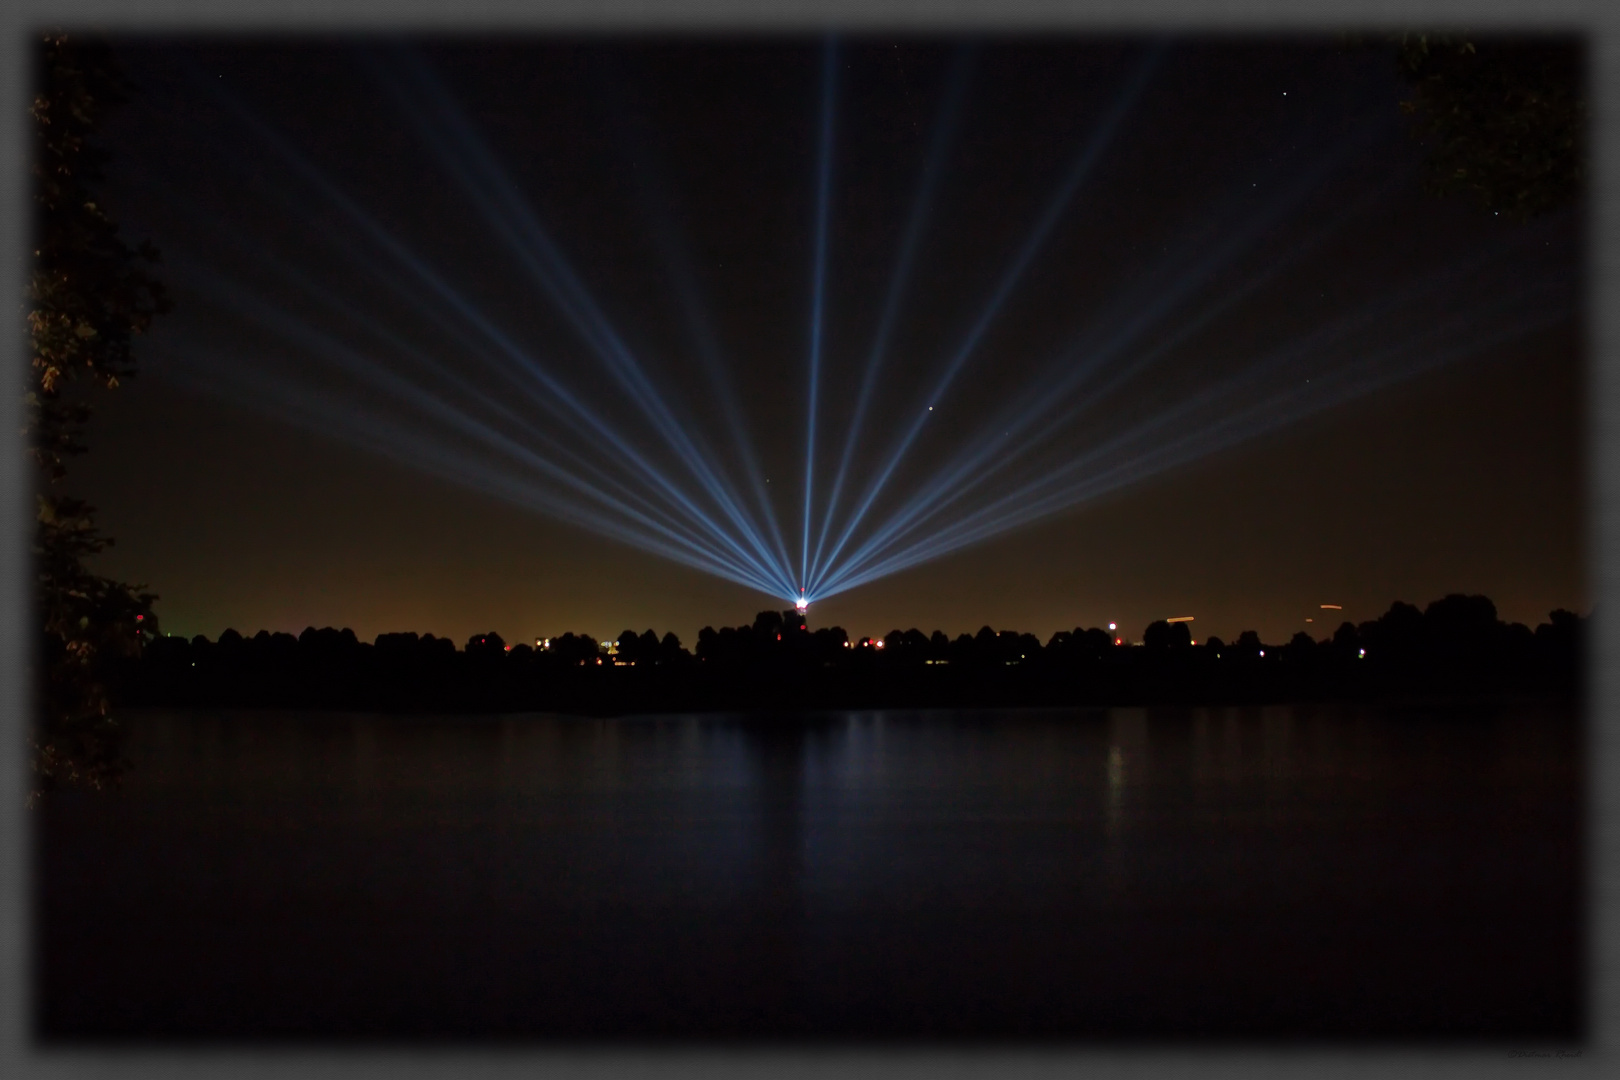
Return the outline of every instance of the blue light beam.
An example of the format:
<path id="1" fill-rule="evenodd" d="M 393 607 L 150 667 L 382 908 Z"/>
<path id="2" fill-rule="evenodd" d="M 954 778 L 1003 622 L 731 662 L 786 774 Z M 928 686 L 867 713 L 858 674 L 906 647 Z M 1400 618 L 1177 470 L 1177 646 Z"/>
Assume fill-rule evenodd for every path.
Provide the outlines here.
<path id="1" fill-rule="evenodd" d="M 613 444 L 690 515 L 693 523 L 712 530 L 714 524 L 684 491 L 667 479 L 631 445 L 501 331 L 398 240 L 330 182 L 311 163 L 253 115 L 221 91 L 213 91 L 298 174 L 354 222 L 378 245 L 428 286 L 437 297 L 453 309 L 528 374 L 605 440 Z M 724 530 L 717 530 L 714 536 L 768 578 L 781 576 L 748 552 Z M 782 575 L 781 587 L 772 593 L 779 596 L 793 595 L 791 581 Z"/>
<path id="2" fill-rule="evenodd" d="M 1104 363 L 1124 351 L 1131 343 L 1160 326 L 1175 310 L 1257 244 L 1282 215 L 1293 210 L 1328 175 L 1328 167 L 1364 146 L 1364 139 L 1357 139 L 1320 168 L 1312 169 L 1288 197 L 1268 202 L 1265 209 L 1167 286 L 1150 278 L 1146 303 L 1115 301 L 1108 308 L 1136 312 L 1094 349 L 1082 348 L 1091 328 L 1084 328 L 1071 345 L 1060 352 L 1018 404 L 1006 408 L 986 426 L 987 432 L 919 487 L 910 500 L 848 556 L 845 565 L 857 563 L 895 531 L 942 499 L 957 497 L 1022 458 L 1073 419 L 1073 410 L 1051 421 L 1026 438 L 1023 433 L 1101 371 Z M 1113 374 L 1105 384 L 1087 396 L 1090 407 L 1141 374 L 1150 365 L 1184 343 L 1309 254 L 1404 178 L 1402 173 L 1336 213 L 1304 239 L 1234 289 L 1220 295 Z M 1180 252 L 1162 261 L 1162 268 L 1185 266 L 1187 255 Z M 1015 448 L 1006 449 L 1015 439 L 1021 440 Z M 987 473 L 972 475 L 988 465 Z"/>
<path id="3" fill-rule="evenodd" d="M 855 569 L 821 591 L 824 598 L 1045 518 L 1089 499 L 1277 429 L 1312 414 L 1516 338 L 1558 325 L 1572 313 L 1555 303 L 1550 305 L 1527 304 L 1535 311 L 1502 328 L 1463 340 L 1480 326 L 1472 315 L 1455 316 L 1410 339 L 1381 349 L 1335 371 L 1314 371 L 1310 380 L 1292 379 L 1287 389 L 1237 411 L 1227 413 L 1204 427 L 1126 459 L 1104 472 L 1043 495 L 1040 489 L 1052 487 L 1096 460 L 1110 457 L 1186 421 L 1190 413 L 1211 407 L 1311 349 L 1298 343 L 1136 426 L 1038 478 L 862 569 Z"/>
<path id="4" fill-rule="evenodd" d="M 634 504 L 717 559 L 725 558 L 665 511 L 523 417 L 518 416 L 502 401 L 492 397 L 378 320 L 338 298 L 330 289 L 319 286 L 257 245 L 248 245 L 221 223 L 216 223 L 218 234 L 229 237 L 233 247 L 243 251 L 310 300 L 386 345 L 391 356 L 406 359 L 431 381 L 460 395 L 488 414 L 503 418 L 530 438 L 545 443 L 551 451 Z M 211 293 L 228 307 L 285 336 L 286 317 L 256 300 L 250 290 L 229 284 L 229 278 L 214 267 L 188 276 L 200 292 Z M 325 337 L 316 342 L 304 337 L 301 343 L 334 360 L 338 367 L 398 397 L 403 393 L 394 373 L 370 360 L 376 371 L 364 369 L 369 359 L 357 351 L 344 349 Z M 420 408 L 419 393 L 426 393 L 437 406 L 446 404 L 440 394 L 413 386 L 406 396 Z M 465 433 L 467 424 L 483 426 L 482 422 L 463 412 L 453 422 Z M 180 212 L 195 219 L 199 216 L 187 208 Z M 182 251 L 179 268 L 183 275 L 185 259 Z"/>
<path id="5" fill-rule="evenodd" d="M 825 295 L 826 258 L 836 85 L 836 41 L 830 35 L 823 44 L 822 87 L 816 192 L 816 216 L 812 287 L 812 312 L 808 380 L 807 425 L 800 583 L 801 592 L 809 586 L 809 547 L 812 524 L 813 485 L 820 368 L 823 336 L 823 314 Z"/>
<path id="6" fill-rule="evenodd" d="M 1122 90 L 1119 97 L 1080 152 L 1070 170 L 970 330 L 948 362 L 923 402 L 938 402 L 979 343 L 1010 294 L 1042 247 L 1072 198 L 1102 156 L 1162 60 L 1166 47 L 1161 43 L 1151 47 Z M 911 446 L 926 421 L 927 411 L 920 405 L 913 410 L 914 418 L 863 496 L 858 509 L 849 520 L 827 560 L 834 561 Z"/>
<path id="7" fill-rule="evenodd" d="M 900 248 L 896 258 L 879 323 L 867 360 L 835 477 L 820 529 L 808 579 L 812 590 L 823 569 L 822 554 L 861 431 L 862 426 L 885 355 L 899 309 L 899 302 L 910 279 L 912 264 L 956 123 L 970 68 L 972 48 L 959 45 L 948 77 L 944 99 L 937 116 Z"/>
<path id="8" fill-rule="evenodd" d="M 486 145 L 477 136 L 428 65 L 407 53 L 401 58 L 413 86 L 409 90 L 380 65 L 372 64 L 372 71 L 395 96 L 403 112 L 443 166 L 463 186 L 497 238 L 508 247 L 606 365 L 616 381 L 733 525 L 764 565 L 773 560 L 758 525 L 745 512 L 735 490 L 688 434 L 690 426 L 675 417 L 661 394 Z M 794 595 L 790 576 L 783 573 L 784 596 Z"/>
<path id="9" fill-rule="evenodd" d="M 652 146 L 653 142 L 623 98 L 624 76 L 617 71 L 606 82 L 605 90 L 622 122 L 617 130 L 630 129 L 630 146 L 623 137 L 615 141 L 626 168 L 636 179 L 637 192 L 668 282 L 675 292 L 685 327 L 710 387 L 720 405 L 737 455 L 743 466 L 758 509 L 768 529 L 772 549 L 784 574 L 791 563 L 772 499 L 766 490 L 747 419 L 741 409 L 719 341 L 698 288 L 695 268 L 669 214 L 661 209 L 659 195 L 667 183 Z"/>
<path id="10" fill-rule="evenodd" d="M 677 526 L 658 521 L 583 480 L 502 433 L 452 407 L 441 398 L 404 379 L 364 354 L 299 321 L 286 319 L 285 315 L 218 271 L 212 270 L 191 280 L 192 287 L 301 348 L 307 354 L 321 355 L 336 369 L 369 384 L 424 418 L 432 419 L 467 438 L 545 475 L 594 501 L 718 566 L 730 566 L 732 575 L 745 575 L 756 581 L 765 580 L 711 547 L 709 543 Z M 427 444 L 415 428 L 409 442 L 418 456 Z M 587 463 L 570 454 L 585 471 L 602 475 Z M 361 411 L 352 402 L 344 408 Z M 636 535 L 618 526 L 622 535 Z M 311 397 L 331 396 L 316 392 Z"/>

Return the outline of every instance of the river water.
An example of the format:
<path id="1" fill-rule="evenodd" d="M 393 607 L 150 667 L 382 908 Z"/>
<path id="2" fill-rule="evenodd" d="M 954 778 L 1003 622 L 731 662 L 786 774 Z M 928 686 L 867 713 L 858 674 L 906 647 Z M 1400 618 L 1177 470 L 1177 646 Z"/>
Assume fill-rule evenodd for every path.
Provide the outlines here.
<path id="1" fill-rule="evenodd" d="M 385 1039 L 562 1041 L 779 1040 L 1157 1040 L 1418 1041 L 1574 1039 L 1586 1029 L 1581 726 L 1570 706 L 1501 702 L 1487 705 L 833 713 L 810 716 L 667 716 L 619 719 L 157 711 L 129 714 L 131 775 L 117 794 L 60 793 L 36 811 L 36 1029 L 47 1042 Z"/>

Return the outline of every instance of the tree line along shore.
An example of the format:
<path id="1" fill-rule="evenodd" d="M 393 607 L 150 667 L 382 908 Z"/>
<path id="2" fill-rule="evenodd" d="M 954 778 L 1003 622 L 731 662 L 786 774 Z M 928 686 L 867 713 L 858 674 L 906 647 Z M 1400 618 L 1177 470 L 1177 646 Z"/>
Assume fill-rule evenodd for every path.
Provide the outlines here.
<path id="1" fill-rule="evenodd" d="M 571 633 L 536 643 L 508 644 L 496 633 L 474 635 L 463 647 L 433 634 L 387 633 L 366 644 L 349 629 L 308 628 L 301 634 L 224 631 L 217 640 L 144 634 L 143 648 L 120 664 L 111 684 L 116 703 L 133 707 L 263 707 L 401 711 L 552 711 L 591 714 L 752 709 L 1049 705 L 1214 704 L 1480 694 L 1579 695 L 1587 618 L 1559 609 L 1535 629 L 1500 620 L 1489 598 L 1458 594 L 1421 608 L 1398 601 L 1376 620 L 1344 624 L 1321 641 L 1301 632 L 1285 643 L 1266 644 L 1251 630 L 1229 644 L 1214 636 L 1194 645 L 1185 623 L 1154 622 L 1135 645 L 1096 627 L 1055 632 L 1044 644 L 1032 634 L 986 627 L 971 636 L 896 630 L 882 638 L 853 640 L 838 626 L 809 630 L 798 612 L 762 611 L 750 625 L 702 629 L 691 651 L 672 633 L 626 631 L 610 643 Z"/>

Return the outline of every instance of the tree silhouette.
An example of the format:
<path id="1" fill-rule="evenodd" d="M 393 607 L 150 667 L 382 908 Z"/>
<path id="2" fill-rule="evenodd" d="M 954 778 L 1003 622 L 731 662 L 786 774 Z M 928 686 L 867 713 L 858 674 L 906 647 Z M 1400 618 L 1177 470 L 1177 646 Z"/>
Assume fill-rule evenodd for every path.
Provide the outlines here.
<path id="1" fill-rule="evenodd" d="M 1523 219 L 1564 207 L 1579 199 L 1586 171 L 1586 106 L 1580 50 L 1571 42 L 1554 38 L 1493 39 L 1469 35 L 1406 34 L 1398 40 L 1397 67 L 1413 89 L 1413 96 L 1400 105 L 1413 120 L 1414 134 L 1428 146 L 1429 187 L 1438 194 L 1464 196 L 1486 211 Z"/>
<path id="2" fill-rule="evenodd" d="M 1580 691 L 1587 619 L 1560 610 L 1535 629 L 1501 622 L 1486 597 L 1451 595 L 1420 609 L 1397 601 L 1378 621 L 1341 625 L 1332 638 L 1318 641 L 1302 630 L 1284 645 L 1265 646 L 1252 630 L 1228 646 L 1211 634 L 1200 648 L 1187 645 L 1188 626 L 1161 620 L 1148 629 L 1145 647 L 1120 646 L 1102 629 L 1057 631 L 1045 647 L 1031 634 L 985 627 L 978 636 L 892 630 L 883 649 L 849 648 L 846 632 L 837 626 L 761 639 L 751 623 L 700 630 L 695 659 L 673 634 L 625 631 L 618 640 L 619 659 L 639 665 L 633 673 L 603 660 L 590 636 L 563 634 L 539 652 L 524 644 L 506 646 L 496 632 L 474 635 L 463 649 L 431 634 L 378 634 L 374 645 L 360 642 L 350 630 L 308 628 L 298 637 L 260 632 L 249 639 L 231 629 L 210 639 L 159 638 L 119 674 L 119 705 L 369 709 L 389 711 L 561 711 L 596 715 L 762 709 L 783 717 L 803 708 L 950 707 L 1177 702 L 1215 704 L 1374 699 L 1491 693 L 1571 695 Z M 926 671 L 924 662 L 944 659 L 950 666 Z"/>
<path id="3" fill-rule="evenodd" d="M 87 402 L 66 391 L 76 382 L 111 389 L 135 371 L 132 343 L 169 304 L 161 284 L 146 269 L 158 260 L 150 245 L 128 246 L 90 188 L 100 178 L 105 155 L 91 140 L 107 109 L 126 100 L 131 88 L 103 44 L 52 33 L 40 40 L 40 77 L 31 110 L 34 138 L 32 172 L 36 236 L 27 291 L 32 377 L 26 397 L 26 436 L 36 471 L 35 576 L 36 623 L 42 636 L 31 736 L 35 781 L 29 803 L 60 782 L 100 788 L 114 782 L 125 768 L 106 684 L 110 663 L 135 653 L 158 632 L 152 593 L 89 572 L 83 562 L 113 543 L 95 524 L 93 507 L 60 491 L 68 458 L 84 451 L 82 433 L 91 413 Z"/>
<path id="4" fill-rule="evenodd" d="M 781 613 L 773 610 L 767 610 L 758 613 L 753 624 L 753 631 L 762 640 L 774 640 L 783 631 L 783 619 Z"/>
<path id="5" fill-rule="evenodd" d="M 1361 624 L 1358 628 L 1360 637 L 1370 652 L 1380 656 L 1410 656 L 1415 654 L 1422 641 L 1424 626 L 1422 612 L 1413 605 L 1395 600 L 1387 612 L 1374 621 Z"/>
<path id="6" fill-rule="evenodd" d="M 463 651 L 469 655 L 490 658 L 497 658 L 503 655 L 507 650 L 506 643 L 498 633 L 491 631 L 486 633 L 473 635 L 466 644 Z"/>
<path id="7" fill-rule="evenodd" d="M 677 635 L 671 631 L 665 633 L 658 646 L 658 663 L 663 664 L 673 664 L 681 661 L 684 651 Z"/>
<path id="8" fill-rule="evenodd" d="M 1257 658 L 1264 649 L 1257 632 L 1252 630 L 1246 630 L 1241 632 L 1232 647 L 1233 654 L 1242 657 Z"/>
<path id="9" fill-rule="evenodd" d="M 1143 643 L 1146 647 L 1158 649 L 1187 646 L 1191 644 L 1191 633 L 1184 622 L 1170 623 L 1166 620 L 1157 620 L 1144 629 Z"/>

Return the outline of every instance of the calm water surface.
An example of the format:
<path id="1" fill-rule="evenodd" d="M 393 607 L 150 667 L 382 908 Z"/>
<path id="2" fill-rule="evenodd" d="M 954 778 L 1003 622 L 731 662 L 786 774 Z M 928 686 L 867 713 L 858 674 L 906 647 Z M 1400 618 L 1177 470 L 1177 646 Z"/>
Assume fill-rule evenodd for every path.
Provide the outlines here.
<path id="1" fill-rule="evenodd" d="M 1517 704 L 1466 707 L 838 713 L 804 717 L 665 717 L 618 719 L 176 712 L 131 714 L 133 773 L 119 794 L 56 796 L 37 815 L 37 1026 L 46 1040 L 276 1038 L 751 1039 L 1572 1039 L 1584 1030 L 1580 729 L 1570 708 Z"/>

